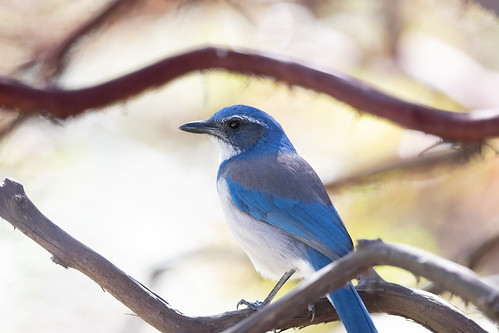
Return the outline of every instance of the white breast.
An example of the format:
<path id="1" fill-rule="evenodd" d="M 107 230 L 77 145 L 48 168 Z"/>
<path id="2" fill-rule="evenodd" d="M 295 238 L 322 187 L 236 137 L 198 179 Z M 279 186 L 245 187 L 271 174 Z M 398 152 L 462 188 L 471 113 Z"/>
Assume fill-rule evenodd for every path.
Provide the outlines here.
<path id="1" fill-rule="evenodd" d="M 214 136 L 210 136 L 210 138 L 215 144 L 218 148 L 220 153 L 220 162 L 222 162 L 240 153 L 240 151 L 230 144 L 224 141 L 219 138 Z"/>
<path id="2" fill-rule="evenodd" d="M 227 183 L 222 177 L 218 183 L 218 191 L 226 219 L 236 239 L 248 256 L 258 272 L 264 277 L 275 279 L 279 279 L 284 273 L 294 268 L 296 272 L 293 277 L 296 278 L 307 276 L 314 271 L 307 259 L 308 257 L 305 244 L 292 238 L 283 231 L 264 222 L 256 220 L 248 214 L 241 212 L 233 203 L 229 193 Z"/>

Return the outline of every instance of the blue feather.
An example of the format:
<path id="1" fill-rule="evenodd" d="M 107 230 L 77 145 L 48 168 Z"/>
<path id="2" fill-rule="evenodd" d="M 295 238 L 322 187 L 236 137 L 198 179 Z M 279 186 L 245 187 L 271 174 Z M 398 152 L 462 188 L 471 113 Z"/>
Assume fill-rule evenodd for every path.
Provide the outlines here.
<path id="1" fill-rule="evenodd" d="M 249 214 L 256 219 L 269 224 L 286 232 L 292 237 L 303 242 L 318 251 L 323 253 L 332 260 L 344 255 L 353 249 L 352 240 L 346 232 L 342 221 L 334 209 L 319 203 L 305 203 L 299 200 L 289 199 L 273 196 L 266 192 L 253 190 L 249 190 L 234 182 L 230 178 L 226 177 L 230 195 L 232 200 L 237 208 L 244 212 Z"/>
<path id="2" fill-rule="evenodd" d="M 328 294 L 327 297 L 334 306 L 344 325 L 349 333 L 358 332 L 369 332 L 373 333 L 377 331 L 371 318 L 365 306 L 353 285 L 349 282 L 346 286 L 338 289 Z M 313 249 L 309 249 L 309 259 L 315 269 L 318 270 L 329 264 L 331 260 L 322 254 Z"/>
<path id="3" fill-rule="evenodd" d="M 340 217 L 331 202 L 322 182 L 309 164 L 299 156 L 278 122 L 263 111 L 244 105 L 235 105 L 221 110 L 205 121 L 188 123 L 181 126 L 182 130 L 194 133 L 205 133 L 213 136 L 220 145 L 223 159 L 217 175 L 217 184 L 224 211 L 234 234 L 256 267 L 263 275 L 274 277 L 292 269 L 304 276 L 322 268 L 331 262 L 353 250 L 352 241 Z M 335 307 L 348 332 L 353 333 L 376 332 L 373 322 L 352 283 L 345 286 L 326 295 Z"/>

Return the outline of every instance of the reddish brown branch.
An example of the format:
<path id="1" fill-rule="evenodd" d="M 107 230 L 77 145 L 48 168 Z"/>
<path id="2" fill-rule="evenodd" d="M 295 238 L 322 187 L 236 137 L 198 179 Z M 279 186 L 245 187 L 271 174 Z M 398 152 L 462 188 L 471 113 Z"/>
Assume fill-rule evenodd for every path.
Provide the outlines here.
<path id="1" fill-rule="evenodd" d="M 43 112 L 62 119 L 79 114 L 89 109 L 99 108 L 128 99 L 149 89 L 156 88 L 177 78 L 192 72 L 210 69 L 223 69 L 230 72 L 269 77 L 289 84 L 303 87 L 327 94 L 360 110 L 387 119 L 404 127 L 436 135 L 448 140 L 478 141 L 499 135 L 499 113 L 479 116 L 475 113 L 457 113 L 406 102 L 388 95 L 359 80 L 347 76 L 321 70 L 292 61 L 261 53 L 236 51 L 219 48 L 208 47 L 188 52 L 162 60 L 152 65 L 110 81 L 94 86 L 75 90 L 45 89 L 37 89 L 6 78 L 0 78 L 0 106 L 26 113 L 35 112 Z"/>

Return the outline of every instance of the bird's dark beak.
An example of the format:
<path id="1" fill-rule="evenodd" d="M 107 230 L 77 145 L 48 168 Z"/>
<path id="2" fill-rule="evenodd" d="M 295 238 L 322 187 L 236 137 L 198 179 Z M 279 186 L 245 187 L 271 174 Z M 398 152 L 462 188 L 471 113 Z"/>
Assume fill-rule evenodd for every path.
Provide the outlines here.
<path id="1" fill-rule="evenodd" d="M 196 133 L 209 134 L 216 135 L 217 131 L 217 128 L 214 123 L 213 123 L 206 121 L 199 121 L 195 122 L 192 122 L 181 125 L 179 128 L 181 130 L 192 133 Z"/>

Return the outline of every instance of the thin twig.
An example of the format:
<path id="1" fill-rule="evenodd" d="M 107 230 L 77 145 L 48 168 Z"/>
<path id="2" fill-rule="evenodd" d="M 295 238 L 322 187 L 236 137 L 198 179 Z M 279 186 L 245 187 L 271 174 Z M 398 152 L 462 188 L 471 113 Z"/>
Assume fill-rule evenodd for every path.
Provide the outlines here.
<path id="1" fill-rule="evenodd" d="M 476 270 L 477 267 L 483 258 L 490 254 L 495 250 L 499 250 L 499 234 L 495 234 L 490 237 L 480 242 L 476 246 L 457 257 L 456 261 L 460 264 L 472 270 Z M 424 286 L 424 290 L 437 295 L 441 294 L 446 291 L 445 287 L 437 283 L 433 282 L 429 282 Z"/>
<path id="2" fill-rule="evenodd" d="M 49 82 L 53 80 L 62 73 L 68 63 L 68 57 L 72 48 L 80 41 L 91 33 L 105 26 L 120 15 L 123 11 L 133 7 L 139 1 L 135 0 L 114 0 L 103 6 L 105 7 L 102 10 L 80 26 L 75 29 L 61 42 L 54 48 L 47 52 L 41 57 L 29 61 L 23 64 L 16 69 L 13 74 L 19 73 L 38 65 L 39 67 L 38 76 L 45 82 Z"/>
<path id="3" fill-rule="evenodd" d="M 471 269 L 475 269 L 479 263 L 481 259 L 485 257 L 486 255 L 491 253 L 495 249 L 499 249 L 499 234 L 496 234 L 483 241 L 477 246 L 470 251 L 467 255 L 460 260 L 462 264 Z"/>
<path id="4" fill-rule="evenodd" d="M 360 185 L 374 181 L 379 177 L 385 176 L 391 172 L 400 171 L 415 173 L 429 170 L 438 166 L 445 166 L 468 163 L 473 157 L 480 156 L 484 147 L 484 143 L 480 142 L 469 142 L 459 147 L 455 147 L 451 150 L 447 150 L 440 152 L 420 154 L 415 157 L 411 157 L 403 159 L 393 159 L 376 164 L 354 172 L 342 178 L 336 179 L 325 184 L 326 189 L 336 191 L 340 188 L 344 188 L 355 185 Z"/>
<path id="5" fill-rule="evenodd" d="M 7 124 L 3 124 L 0 128 L 0 140 L 1 140 L 11 133 L 20 126 L 28 119 L 30 118 L 30 115 L 18 114 L 14 119 L 10 120 Z"/>

